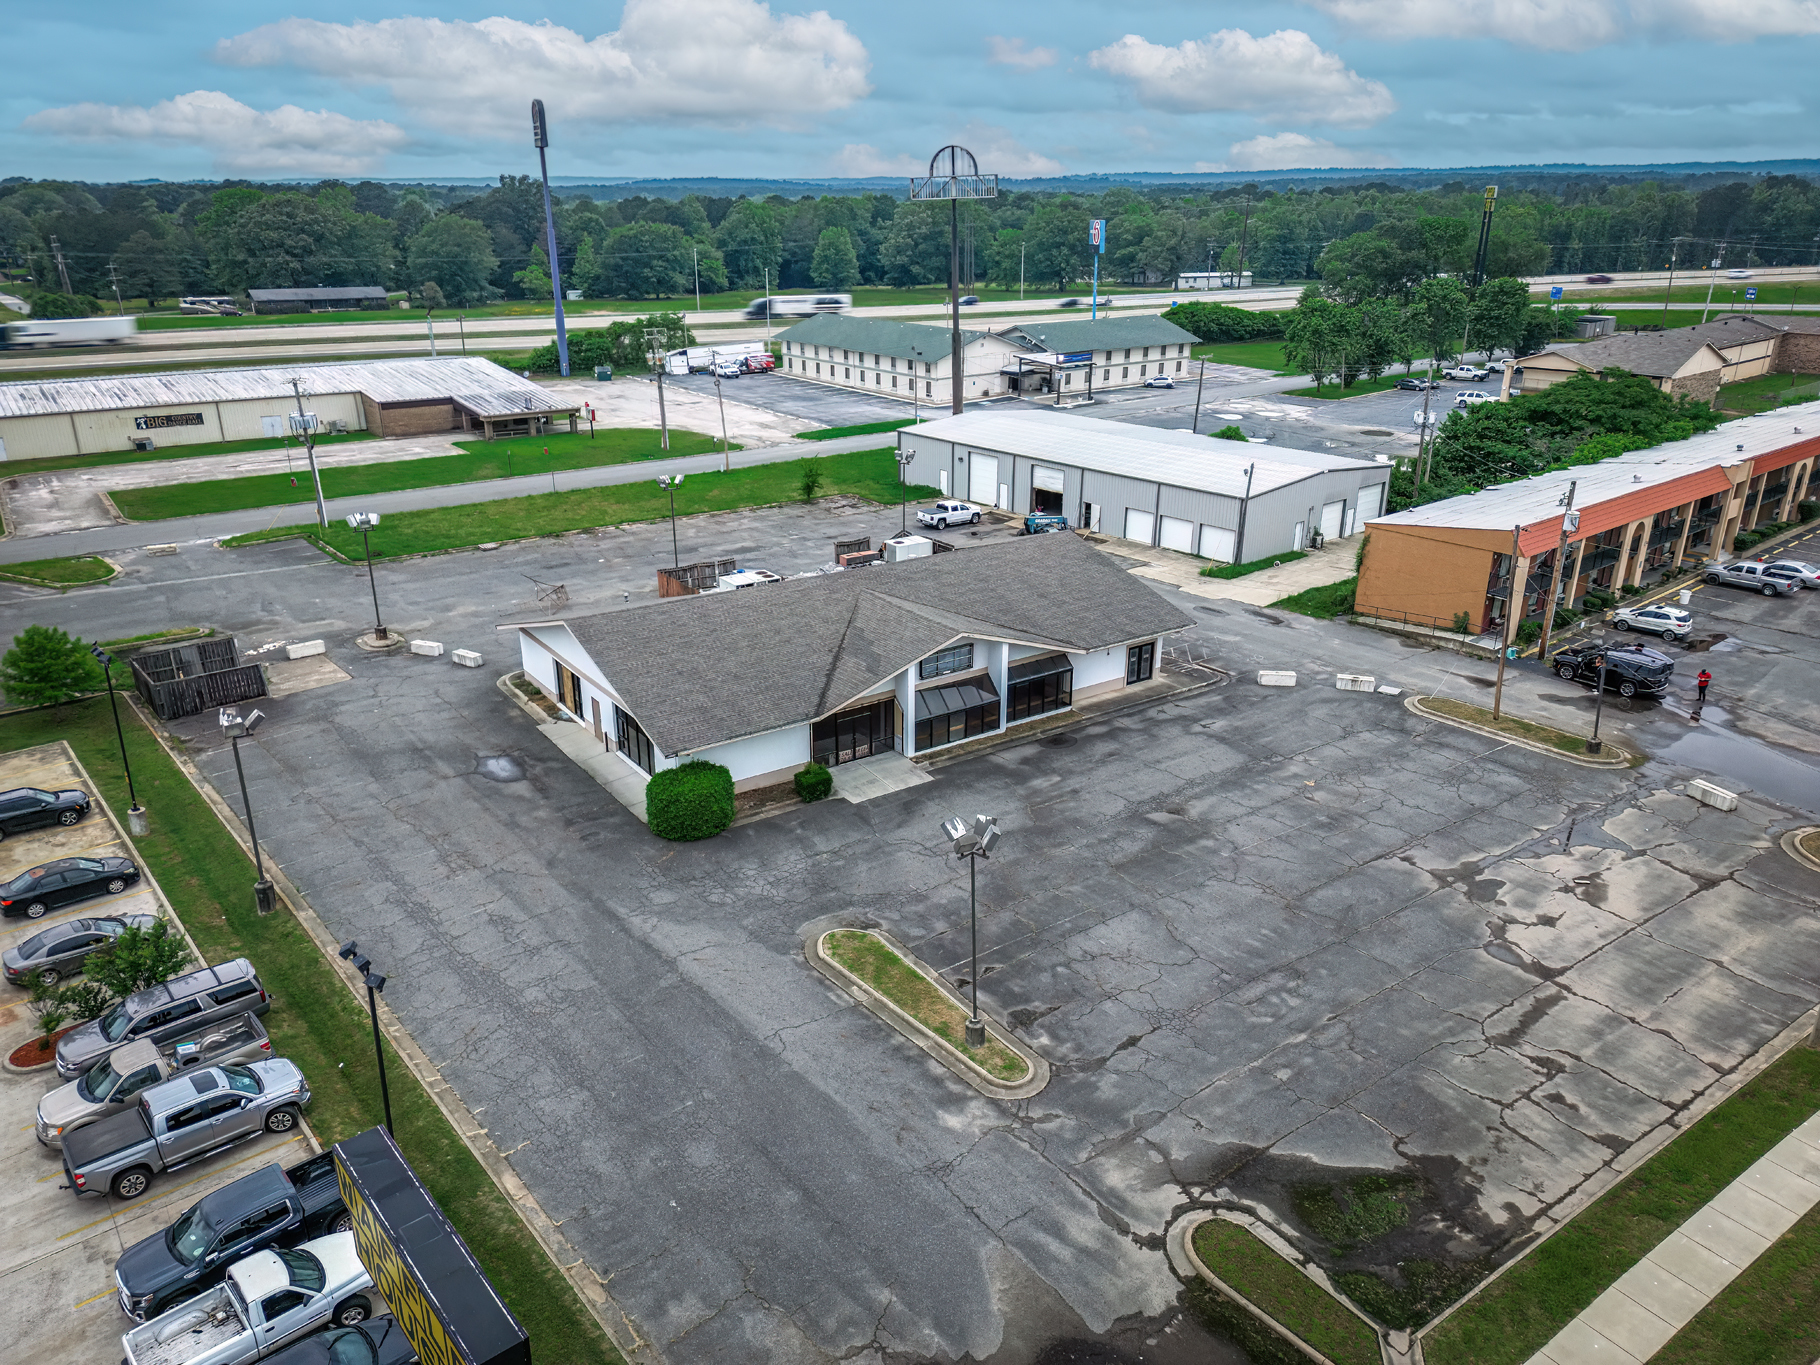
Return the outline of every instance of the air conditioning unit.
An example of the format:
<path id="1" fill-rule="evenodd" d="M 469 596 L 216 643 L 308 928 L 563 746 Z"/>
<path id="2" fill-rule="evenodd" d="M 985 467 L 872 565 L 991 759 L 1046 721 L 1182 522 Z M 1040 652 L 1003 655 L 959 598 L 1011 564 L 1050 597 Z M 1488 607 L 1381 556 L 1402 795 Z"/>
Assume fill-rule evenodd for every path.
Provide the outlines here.
<path id="1" fill-rule="evenodd" d="M 891 538 L 883 542 L 882 548 L 885 563 L 895 563 L 918 558 L 931 556 L 934 552 L 934 544 L 929 538 L 919 536 L 908 535 Z"/>

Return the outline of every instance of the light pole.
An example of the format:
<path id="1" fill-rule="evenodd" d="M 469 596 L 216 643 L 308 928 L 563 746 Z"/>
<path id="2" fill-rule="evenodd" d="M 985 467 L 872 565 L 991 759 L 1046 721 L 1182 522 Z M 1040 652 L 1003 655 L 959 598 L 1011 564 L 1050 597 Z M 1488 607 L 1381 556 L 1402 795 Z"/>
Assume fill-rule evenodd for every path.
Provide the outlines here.
<path id="1" fill-rule="evenodd" d="M 90 652 L 103 666 L 125 777 L 129 792 L 129 828 L 134 835 L 145 835 L 148 831 L 148 825 L 144 808 L 137 801 L 121 723 L 118 711 L 117 699 L 111 673 L 113 658 L 97 644 L 92 646 Z"/>
<path id="2" fill-rule="evenodd" d="M 462 351 L 464 358 L 468 354 L 465 342 L 465 314 L 458 314 L 458 323 L 460 330 L 460 340 Z"/>
<path id="3" fill-rule="evenodd" d="M 256 912 L 262 915 L 271 913 L 276 906 L 273 882 L 265 875 L 238 745 L 241 739 L 250 737 L 265 717 L 257 709 L 243 719 L 236 707 L 224 707 L 219 709 L 218 720 L 231 743 L 242 800 L 243 808 L 255 862 L 257 878 L 254 887 Z"/>
<path id="4" fill-rule="evenodd" d="M 680 567 L 676 525 L 675 492 L 684 480 L 684 474 L 660 475 L 657 481 L 660 487 L 668 491 L 670 503 L 670 516 L 672 523 L 673 549 L 673 568 Z"/>
<path id="5" fill-rule="evenodd" d="M 1198 422 L 1202 407 L 1202 400 L 1206 363 L 1204 359 L 1198 362 L 1196 398 L 1193 421 L 1191 427 L 1191 434 L 1198 435 Z M 1089 373 L 1091 379 L 1091 369 Z"/>
<path id="6" fill-rule="evenodd" d="M 723 429 L 723 472 L 730 472 L 730 451 L 724 407 L 724 399 L 722 391 L 722 377 L 717 373 L 714 380 L 721 422 Z"/>
<path id="7" fill-rule="evenodd" d="M 965 1041 L 971 1047 L 981 1047 L 986 1039 L 986 1031 L 978 1006 L 977 879 L 977 858 L 988 858 L 1000 842 L 1001 834 L 993 817 L 977 815 L 971 827 L 957 816 L 942 822 L 942 831 L 951 841 L 956 857 L 967 859 L 970 868 L 971 986 L 971 1015 L 966 1024 Z"/>
<path id="8" fill-rule="evenodd" d="M 547 254 L 552 284 L 559 364 L 562 378 L 570 377 L 570 369 L 558 248 L 547 171 L 547 149 L 549 141 L 544 106 L 540 98 L 531 101 L 534 144 L 539 152 L 543 203 L 546 220 Z"/>
<path id="9" fill-rule="evenodd" d="M 379 1026 L 377 1021 L 376 996 L 383 991 L 387 977 L 371 970 L 371 958 L 359 953 L 358 941 L 350 940 L 341 945 L 338 951 L 341 958 L 349 961 L 356 971 L 360 972 L 367 990 L 387 1135 L 394 1135 L 393 1123 Z"/>
<path id="10" fill-rule="evenodd" d="M 381 620 L 370 548 L 370 531 L 380 524 L 380 514 L 363 512 L 349 514 L 346 519 L 348 527 L 361 531 L 369 575 L 369 582 L 375 613 L 374 640 L 384 644 L 389 638 L 389 633 Z"/>
<path id="11" fill-rule="evenodd" d="M 1586 746 L 1586 753 L 1596 755 L 1602 753 L 1602 742 L 1599 737 L 1599 729 L 1602 716 L 1602 705 L 1605 688 L 1606 654 L 1602 645 L 1598 658 L 1596 669 L 1595 721 L 1592 735 Z"/>
<path id="12" fill-rule="evenodd" d="M 914 462 L 916 452 L 900 449 L 895 453 L 900 475 L 900 534 L 907 534 L 907 470 L 910 464 Z"/>
<path id="13" fill-rule="evenodd" d="M 436 340 L 433 325 L 433 309 L 426 308 L 426 326 L 429 342 L 431 358 L 437 358 Z"/>
<path id="14" fill-rule="evenodd" d="M 951 412 L 962 413 L 964 394 L 962 353 L 963 347 L 959 308 L 959 250 L 958 205 L 961 199 L 988 199 L 997 197 L 997 176 L 980 174 L 976 158 L 968 149 L 952 144 L 939 150 L 931 159 L 928 176 L 910 181 L 910 200 L 950 202 Z"/>

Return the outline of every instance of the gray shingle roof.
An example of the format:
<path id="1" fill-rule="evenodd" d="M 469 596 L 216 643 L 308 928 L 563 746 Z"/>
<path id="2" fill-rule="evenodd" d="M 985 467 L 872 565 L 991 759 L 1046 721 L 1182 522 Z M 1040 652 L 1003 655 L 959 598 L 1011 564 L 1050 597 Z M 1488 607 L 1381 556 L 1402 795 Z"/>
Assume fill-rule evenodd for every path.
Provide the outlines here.
<path id="1" fill-rule="evenodd" d="M 1095 320 L 1083 318 L 1021 324 L 1006 333 L 1013 339 L 1024 337 L 1041 350 L 1061 353 L 1198 342 L 1196 335 L 1159 316 L 1129 315 L 1117 317 L 1108 316 Z"/>
<path id="2" fill-rule="evenodd" d="M 818 314 L 778 334 L 780 339 L 809 345 L 861 351 L 931 363 L 951 355 L 951 331 L 948 327 L 896 321 L 888 319 L 830 314 Z M 963 345 L 970 344 L 988 334 L 963 330 Z"/>
<path id="3" fill-rule="evenodd" d="M 1674 375 L 1703 347 L 1709 344 L 1705 338 L 1687 334 L 1694 329 L 1678 329 L 1656 334 L 1637 334 L 1613 337 L 1572 345 L 1553 346 L 1538 354 L 1553 354 L 1582 364 L 1594 372 L 1616 367 L 1641 376 L 1660 378 Z M 1715 358 L 1713 368 L 1718 368 L 1720 358 Z M 1527 357 L 1517 363 L 1525 363 L 1534 357 Z"/>
<path id="4" fill-rule="evenodd" d="M 1054 534 L 1018 539 L 897 564 L 873 566 L 713 595 L 673 599 L 639 608 L 572 618 L 565 623 L 661 750 L 672 755 L 808 722 L 843 706 L 960 635 L 1077 651 L 1101 649 L 1184 628 L 1192 622 L 1151 588 L 1074 534 Z"/>

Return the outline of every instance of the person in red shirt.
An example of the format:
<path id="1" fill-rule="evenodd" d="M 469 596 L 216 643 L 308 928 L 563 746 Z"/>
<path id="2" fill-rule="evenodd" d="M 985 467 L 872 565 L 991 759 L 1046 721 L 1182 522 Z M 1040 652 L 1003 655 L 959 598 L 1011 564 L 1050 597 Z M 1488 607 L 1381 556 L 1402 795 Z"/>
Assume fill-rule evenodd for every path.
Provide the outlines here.
<path id="1" fill-rule="evenodd" d="M 1703 668 L 1697 676 L 1698 702 L 1702 706 L 1706 698 L 1707 691 L 1712 679 L 1710 672 Z"/>

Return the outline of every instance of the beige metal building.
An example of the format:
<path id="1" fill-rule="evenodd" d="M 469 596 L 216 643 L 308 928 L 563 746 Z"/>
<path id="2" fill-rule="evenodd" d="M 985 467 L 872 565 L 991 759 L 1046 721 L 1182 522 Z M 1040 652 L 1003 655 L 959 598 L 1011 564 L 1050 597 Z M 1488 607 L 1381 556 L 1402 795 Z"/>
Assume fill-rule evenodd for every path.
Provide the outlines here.
<path id="1" fill-rule="evenodd" d="M 577 407 L 517 374 L 478 357 L 397 359 L 127 375 L 0 384 L 0 461 L 65 456 L 140 448 L 276 438 L 286 433 L 299 409 L 314 414 L 317 430 L 367 430 L 386 437 L 463 430 L 490 438 L 544 433 L 561 417 L 575 430 Z"/>

